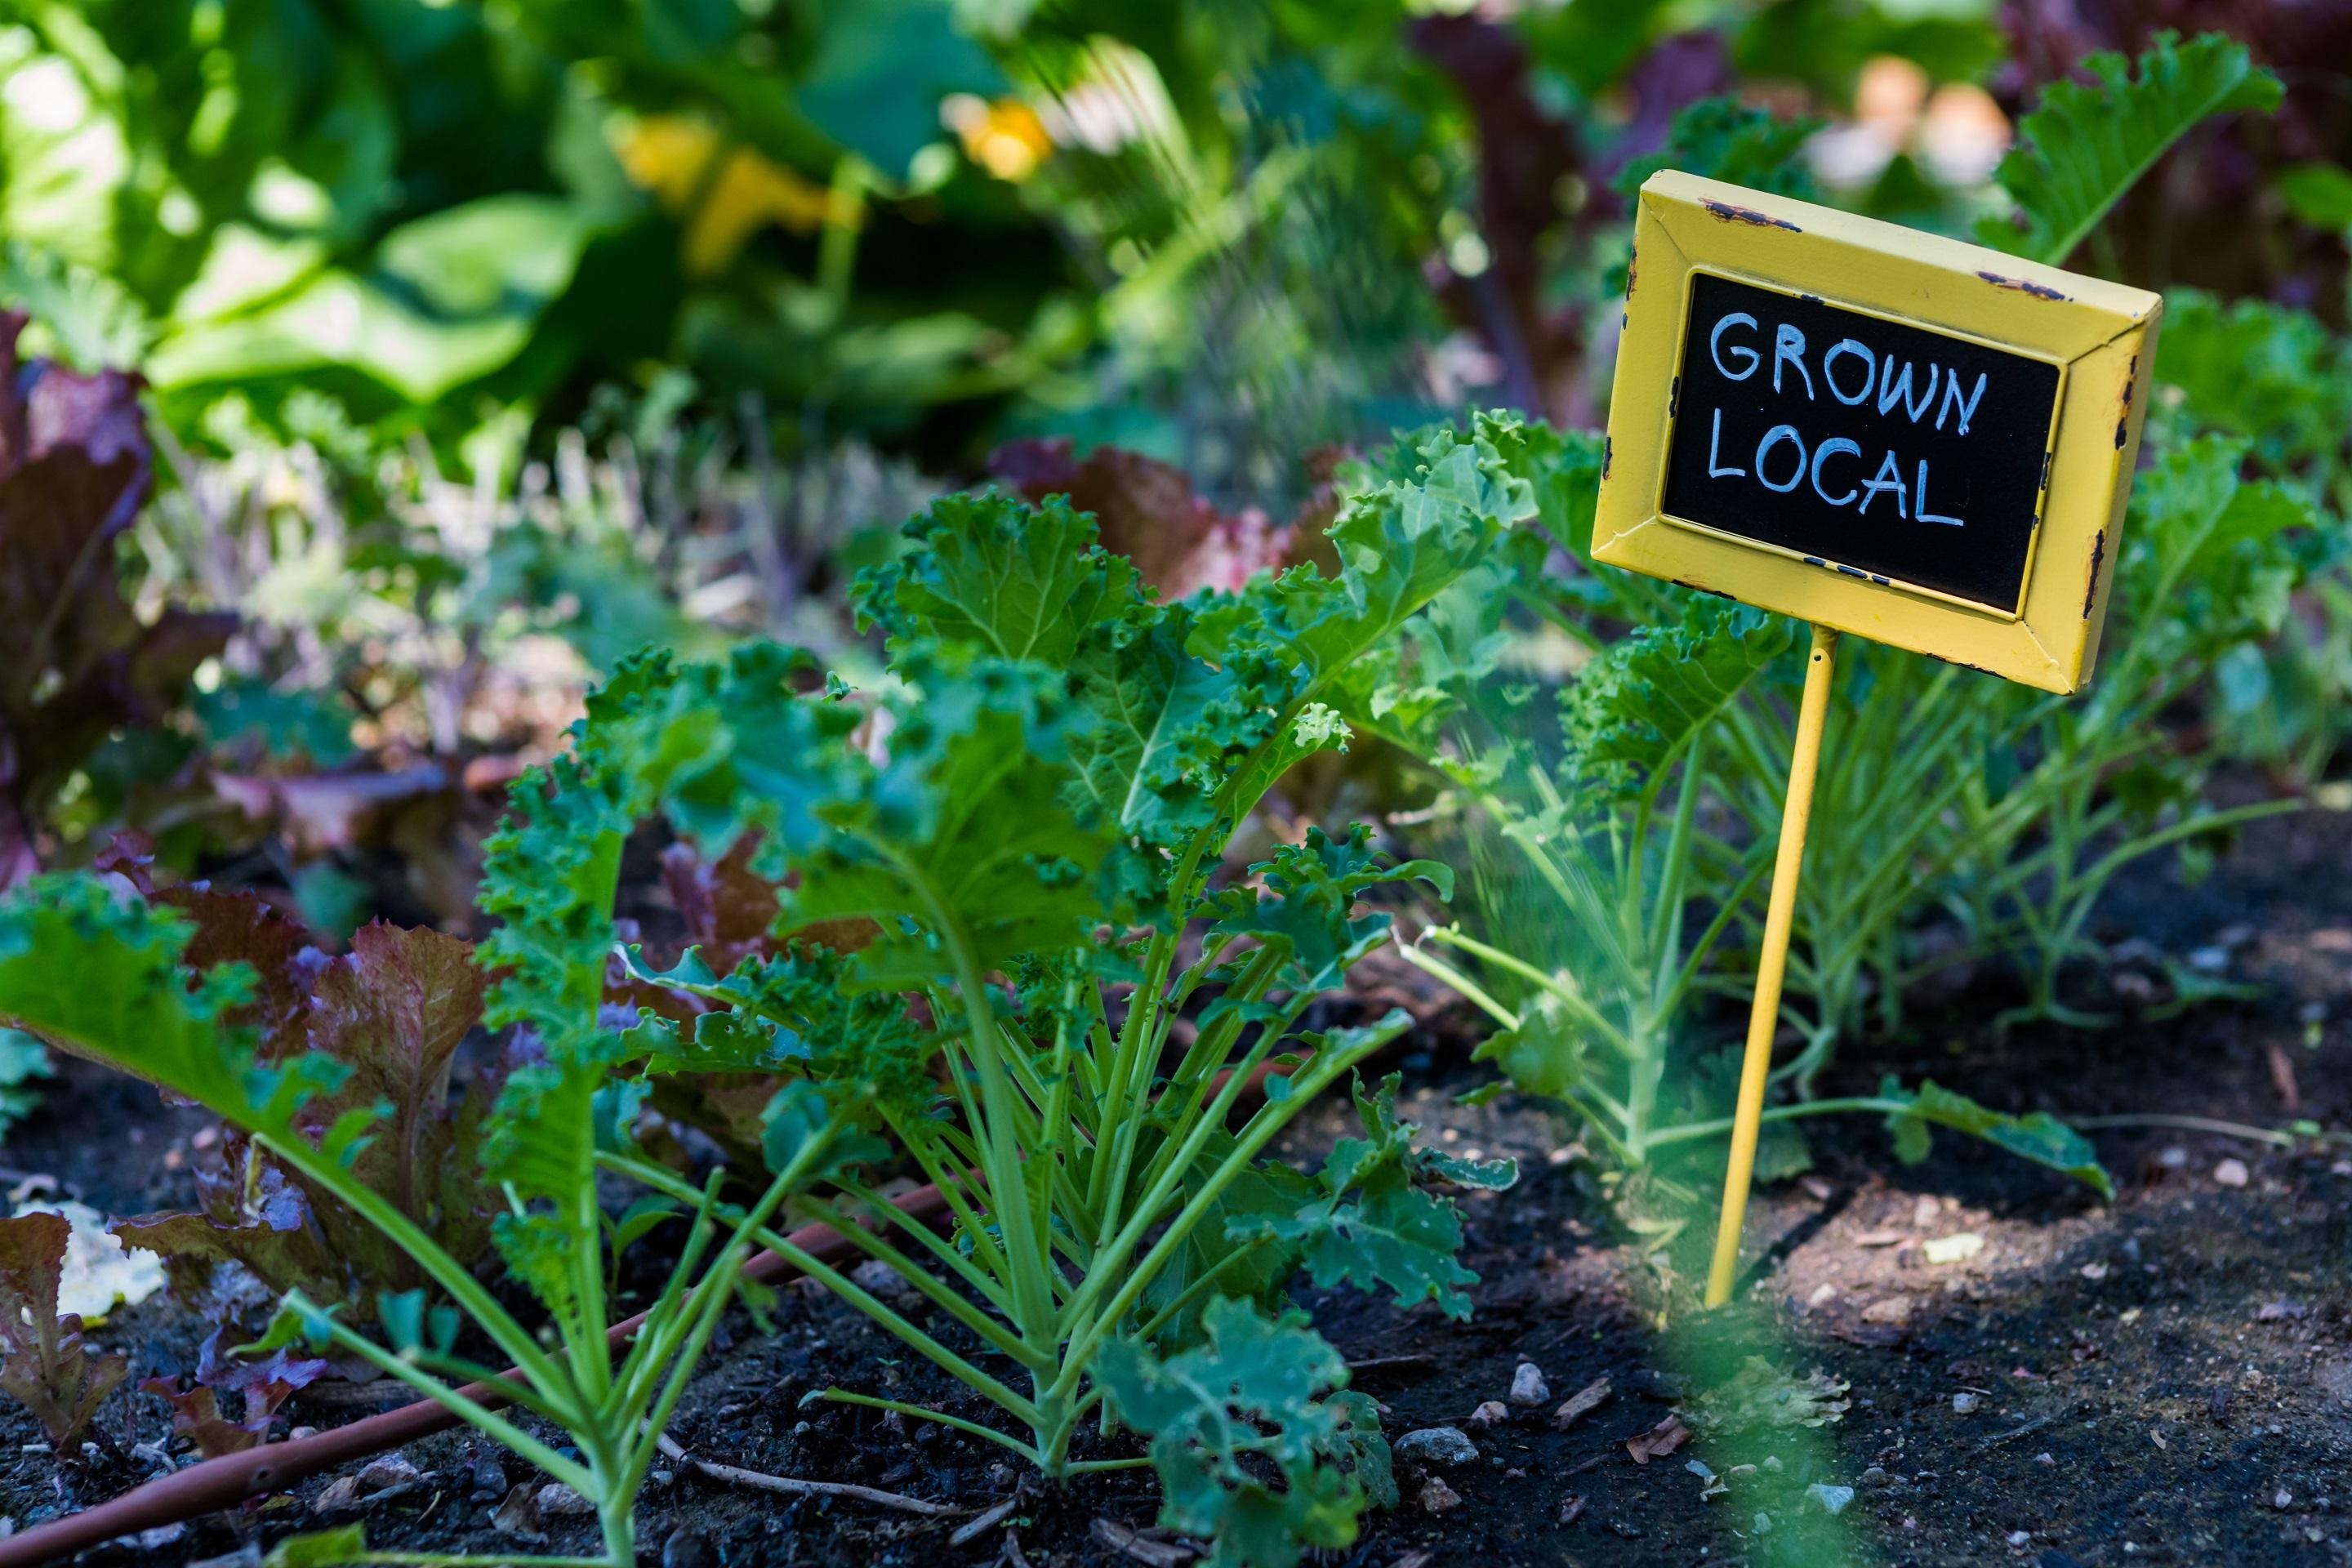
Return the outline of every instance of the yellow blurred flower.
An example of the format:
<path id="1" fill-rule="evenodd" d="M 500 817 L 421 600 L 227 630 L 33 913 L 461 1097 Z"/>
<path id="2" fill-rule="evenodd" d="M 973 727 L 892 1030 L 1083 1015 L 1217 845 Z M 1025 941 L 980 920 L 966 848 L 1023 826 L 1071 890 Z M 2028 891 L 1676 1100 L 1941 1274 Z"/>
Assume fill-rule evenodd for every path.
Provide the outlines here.
<path id="1" fill-rule="evenodd" d="M 854 228 L 863 221 L 862 205 L 773 162 L 746 144 L 724 145 L 717 130 L 700 121 L 680 116 L 651 116 L 626 123 L 615 137 L 615 151 L 626 175 L 634 184 L 656 196 L 666 211 L 686 219 L 680 258 L 689 274 L 709 275 L 725 269 L 752 236 L 772 223 L 803 235 L 830 223 Z"/>
<path id="2" fill-rule="evenodd" d="M 992 102 L 971 94 L 957 93 L 941 100 L 940 122 L 958 136 L 967 156 L 998 178 L 1016 183 L 1028 177 L 1054 149 L 1053 140 L 1036 111 L 1017 99 L 1001 99 Z"/>

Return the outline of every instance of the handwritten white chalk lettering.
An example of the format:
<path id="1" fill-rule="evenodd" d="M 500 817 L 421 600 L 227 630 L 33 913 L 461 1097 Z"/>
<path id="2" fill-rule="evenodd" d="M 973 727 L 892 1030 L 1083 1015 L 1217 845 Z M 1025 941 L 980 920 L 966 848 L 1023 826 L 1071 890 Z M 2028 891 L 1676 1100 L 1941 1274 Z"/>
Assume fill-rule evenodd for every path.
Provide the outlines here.
<path id="1" fill-rule="evenodd" d="M 1777 423 L 1765 431 L 1744 467 L 1726 461 L 1722 447 L 1722 408 L 1711 409 L 1706 473 L 1709 479 L 1753 479 L 1770 492 L 1787 494 L 1806 482 L 1821 502 L 1866 514 L 1880 497 L 1891 499 L 1897 519 L 1927 524 L 1964 528 L 1964 518 L 1929 510 L 1929 462 L 1918 457 L 1906 480 L 1902 457 L 1891 447 L 1880 451 L 1875 470 L 1833 492 L 1824 482 L 1823 466 L 1834 456 L 1867 460 L 1860 443 L 1845 436 L 1829 435 L 1809 442 L 1806 432 L 1794 423 Z M 1850 335 L 1831 345 L 1818 359 L 1822 382 L 1836 403 L 1850 407 L 1874 406 L 1882 419 L 1900 416 L 1917 427 L 1935 408 L 1932 429 L 1941 432 L 1953 420 L 1955 435 L 1965 436 L 1987 390 L 1988 375 L 1980 371 L 1964 390 L 1961 374 L 1927 360 L 1923 367 L 1891 350 L 1882 353 Z M 1765 330 L 1756 315 L 1734 310 L 1717 319 L 1706 337 L 1713 367 L 1727 381 L 1746 382 L 1756 374 L 1764 358 L 1753 341 Z M 1799 386 L 1807 404 L 1817 400 L 1805 332 L 1790 322 L 1772 324 L 1771 385 L 1775 396 L 1792 396 Z M 1794 371 L 1793 384 L 1783 374 Z"/>

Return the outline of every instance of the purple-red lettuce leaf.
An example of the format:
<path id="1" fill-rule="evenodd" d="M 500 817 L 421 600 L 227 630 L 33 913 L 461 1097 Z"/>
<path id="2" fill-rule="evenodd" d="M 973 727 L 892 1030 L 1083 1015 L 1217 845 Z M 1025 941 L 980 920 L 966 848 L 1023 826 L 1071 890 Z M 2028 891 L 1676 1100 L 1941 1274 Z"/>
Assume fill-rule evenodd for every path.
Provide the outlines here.
<path id="1" fill-rule="evenodd" d="M 37 834 L 60 790 L 112 734 L 126 728 L 159 727 L 180 702 L 197 667 L 220 651 L 236 623 L 232 616 L 167 610 L 152 624 L 136 616 L 118 580 L 114 547 L 148 495 L 152 454 L 133 377 L 112 371 L 85 376 L 40 360 L 20 364 L 16 345 L 26 318 L 0 310 L 0 887 L 38 869 Z"/>
<path id="2" fill-rule="evenodd" d="M 0 1221 L 0 1389 L 30 1409 L 58 1449 L 67 1449 L 88 1426 L 103 1400 L 127 1375 L 128 1363 L 121 1354 L 94 1353 L 83 1338 L 81 1319 L 58 1311 L 60 1278 L 70 1233 L 69 1220 L 58 1213 L 37 1212 Z"/>

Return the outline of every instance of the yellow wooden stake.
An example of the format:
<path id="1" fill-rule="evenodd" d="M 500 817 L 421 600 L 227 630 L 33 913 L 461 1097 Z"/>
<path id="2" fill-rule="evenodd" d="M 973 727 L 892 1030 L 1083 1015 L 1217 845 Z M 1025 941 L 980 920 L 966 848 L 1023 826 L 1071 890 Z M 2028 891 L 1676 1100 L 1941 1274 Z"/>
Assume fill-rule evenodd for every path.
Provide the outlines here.
<path id="1" fill-rule="evenodd" d="M 1738 1099 L 1718 1232 L 1705 1300 L 1710 1308 L 1728 1301 L 1737 1274 L 1744 1220 L 1759 1133 L 1820 752 L 1834 668 L 1838 631 L 1817 624 L 1812 626 L 1809 661 L 1800 708 Z"/>

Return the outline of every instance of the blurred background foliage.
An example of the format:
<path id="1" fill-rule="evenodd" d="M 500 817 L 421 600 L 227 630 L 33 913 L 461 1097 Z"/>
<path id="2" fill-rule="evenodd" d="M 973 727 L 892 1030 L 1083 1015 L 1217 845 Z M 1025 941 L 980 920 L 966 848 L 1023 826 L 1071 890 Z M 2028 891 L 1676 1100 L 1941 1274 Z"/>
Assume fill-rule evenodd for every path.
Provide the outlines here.
<path id="1" fill-rule="evenodd" d="M 2330 6 L 1990 6 L 1973 0 L 1793 0 L 1769 5 L 1582 0 L 1481 8 L 1357 0 L 1328 5 L 884 0 L 847 6 L 772 1 L 13 0 L 0 10 L 0 215 L 7 281 L 70 360 L 139 364 L 176 437 L 216 449 L 236 441 L 214 416 L 227 402 L 280 437 L 302 434 L 307 401 L 324 395 L 374 437 L 421 431 L 445 457 L 523 426 L 541 451 L 608 385 L 646 395 L 683 369 L 697 404 L 731 413 L 747 397 L 787 449 L 864 437 L 941 469 L 968 468 L 1008 428 L 1121 441 L 1254 493 L 1296 482 L 1295 454 L 1489 396 L 1580 422 L 1595 415 L 1607 281 L 1630 184 L 1662 159 L 1678 111 L 1717 96 L 1771 114 L 1765 128 L 1727 110 L 1689 128 L 1729 174 L 1774 168 L 1800 142 L 1812 193 L 1920 226 L 1966 231 L 2018 104 L 2097 47 L 2136 51 L 2157 27 L 2225 19 L 2290 80 L 2284 115 L 2200 137 L 2098 237 L 2104 259 L 2136 280 L 2259 294 L 2338 317 L 2347 179 L 2333 164 L 2352 122 L 2326 81 L 2295 87 L 2298 61 L 2341 57 L 2352 25 Z"/>
<path id="2" fill-rule="evenodd" d="M 2227 31 L 2284 83 L 2279 111 L 2214 119 L 2174 147 L 2071 260 L 2172 294 L 2158 421 L 2246 437 L 2249 471 L 2344 504 L 2346 238 L 2352 219 L 2352 95 L 2329 62 L 2352 59 L 2352 1 L 2084 0 L 2062 6 L 1973 0 L 1204 0 L 1168 6 L 1071 0 L 0 0 L 0 304 L 27 313 L 26 353 L 142 376 L 154 449 L 152 500 L 112 545 L 137 612 L 235 610 L 238 627 L 167 722 L 121 733 L 56 795 L 42 857 L 71 858 L 108 825 L 134 818 L 174 854 L 299 883 L 319 911 L 390 880 L 430 913 L 461 908 L 475 836 L 518 759 L 554 745 L 584 681 L 630 647 L 772 632 L 870 669 L 838 590 L 931 494 L 993 476 L 1036 492 L 1084 486 L 1115 547 L 1161 549 L 1171 590 L 1305 554 L 1328 513 L 1336 463 L 1389 429 L 1499 403 L 1574 427 L 1604 418 L 1631 191 L 1669 163 L 1961 237 L 2007 219 L 1993 174 L 2021 113 L 2100 48 L 2138 53 L 2161 29 Z M 2272 637 L 2231 649 L 2198 700 L 2236 752 L 2297 781 L 2327 773 L 2352 683 L 2352 592 L 2317 570 Z"/>

